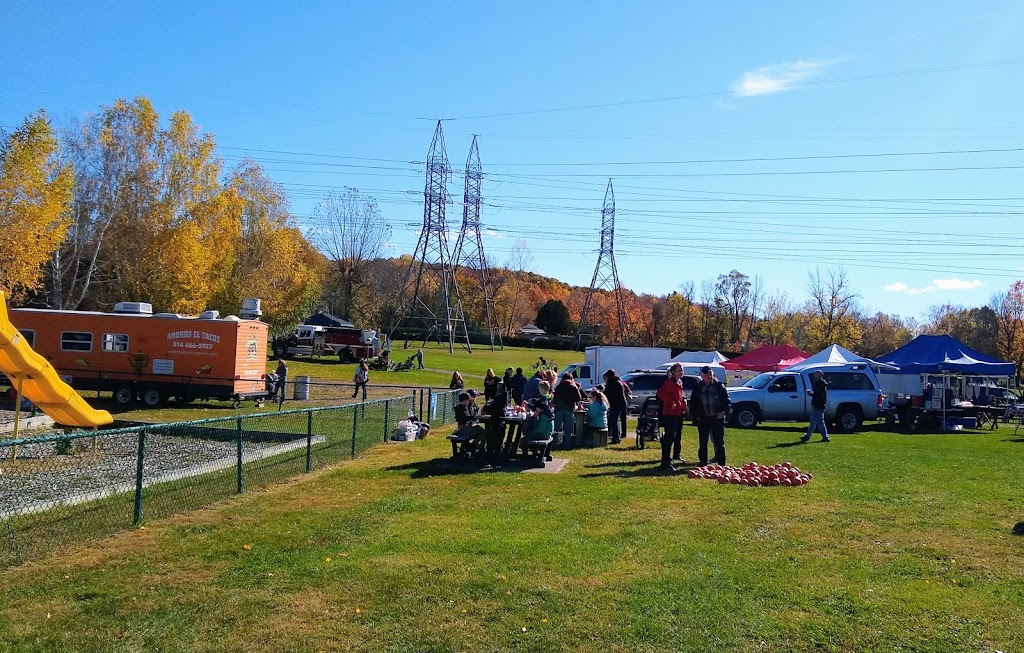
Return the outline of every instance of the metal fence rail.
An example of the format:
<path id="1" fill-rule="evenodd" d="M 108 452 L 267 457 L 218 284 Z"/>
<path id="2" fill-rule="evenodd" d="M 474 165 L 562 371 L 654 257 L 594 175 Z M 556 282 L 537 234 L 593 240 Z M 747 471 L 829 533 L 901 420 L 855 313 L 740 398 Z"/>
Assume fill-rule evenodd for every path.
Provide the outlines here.
<path id="1" fill-rule="evenodd" d="M 456 392 L 425 389 L 420 392 L 342 406 L 318 407 L 94 432 L 84 431 L 18 440 L 0 439 L 0 569 L 84 540 L 105 536 L 143 521 L 205 506 L 250 488 L 285 479 L 338 461 L 353 459 L 373 445 L 387 441 L 400 421 L 412 411 L 437 427 L 453 421 Z"/>

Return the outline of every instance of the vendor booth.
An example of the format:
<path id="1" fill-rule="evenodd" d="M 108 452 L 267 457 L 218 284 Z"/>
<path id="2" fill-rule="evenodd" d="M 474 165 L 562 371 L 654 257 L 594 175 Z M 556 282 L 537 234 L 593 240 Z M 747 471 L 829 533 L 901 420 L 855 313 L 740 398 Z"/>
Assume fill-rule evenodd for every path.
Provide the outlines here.
<path id="1" fill-rule="evenodd" d="M 791 345 L 772 345 L 768 344 L 740 356 L 723 362 L 722 366 L 731 371 L 740 371 L 767 372 L 779 371 L 808 359 L 808 354 Z"/>
<path id="2" fill-rule="evenodd" d="M 879 357 L 880 363 L 898 367 L 898 372 L 882 368 L 878 370 L 879 382 L 901 424 L 908 430 L 913 424 L 922 420 L 937 424 L 939 430 L 955 430 L 982 422 L 993 422 L 1003 408 L 991 404 L 977 405 L 969 399 L 978 397 L 973 391 L 969 394 L 964 391 L 963 377 L 1010 378 L 1016 373 L 1014 364 L 993 358 L 972 349 L 948 335 L 922 335 L 889 354 Z"/>

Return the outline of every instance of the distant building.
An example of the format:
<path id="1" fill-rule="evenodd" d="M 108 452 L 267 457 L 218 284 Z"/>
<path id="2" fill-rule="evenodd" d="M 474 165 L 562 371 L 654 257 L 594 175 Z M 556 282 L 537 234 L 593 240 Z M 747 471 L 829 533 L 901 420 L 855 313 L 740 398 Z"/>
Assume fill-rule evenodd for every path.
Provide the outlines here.
<path id="1" fill-rule="evenodd" d="M 322 311 L 316 311 L 318 312 L 305 320 L 304 324 L 309 325 L 327 327 L 354 327 L 355 325 L 351 322 Z"/>
<path id="2" fill-rule="evenodd" d="M 524 325 L 518 329 L 518 336 L 524 338 L 534 340 L 540 338 L 546 338 L 547 336 L 546 332 L 542 329 L 541 329 L 531 322 Z"/>

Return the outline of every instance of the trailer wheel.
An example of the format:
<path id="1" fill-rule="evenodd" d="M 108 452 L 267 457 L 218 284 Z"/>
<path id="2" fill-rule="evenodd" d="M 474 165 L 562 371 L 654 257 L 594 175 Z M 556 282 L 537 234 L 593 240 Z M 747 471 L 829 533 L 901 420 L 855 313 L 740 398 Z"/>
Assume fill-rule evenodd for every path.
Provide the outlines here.
<path id="1" fill-rule="evenodd" d="M 355 361 L 355 358 L 350 348 L 344 348 L 339 353 L 339 358 L 341 363 L 351 363 Z"/>
<path id="2" fill-rule="evenodd" d="M 232 401 L 232 408 L 235 409 L 239 409 L 241 406 L 241 399 L 237 397 L 235 397 Z"/>
<path id="3" fill-rule="evenodd" d="M 118 404 L 125 405 L 130 404 L 135 398 L 135 394 L 132 388 L 125 386 L 123 386 L 116 389 L 113 394 L 113 398 Z"/>
<path id="4" fill-rule="evenodd" d="M 154 407 L 159 405 L 162 402 L 163 398 L 159 390 L 151 388 L 144 391 L 142 398 L 144 404 L 150 407 Z"/>

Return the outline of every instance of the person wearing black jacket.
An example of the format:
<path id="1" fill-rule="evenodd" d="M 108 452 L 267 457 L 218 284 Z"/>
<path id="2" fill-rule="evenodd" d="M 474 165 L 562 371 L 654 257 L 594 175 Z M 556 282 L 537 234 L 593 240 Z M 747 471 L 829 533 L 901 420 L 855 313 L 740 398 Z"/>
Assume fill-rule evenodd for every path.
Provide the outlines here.
<path id="1" fill-rule="evenodd" d="M 714 463 L 721 465 L 726 465 L 725 434 L 725 419 L 731 405 L 728 393 L 724 385 L 715 378 L 709 365 L 701 368 L 702 382 L 695 387 L 690 396 L 689 411 L 698 430 L 699 444 L 698 456 L 699 464 L 703 466 L 708 464 L 708 440 L 710 439 L 714 448 Z"/>
<path id="2" fill-rule="evenodd" d="M 524 388 L 527 382 L 527 380 L 523 373 L 523 369 L 519 366 L 511 380 L 509 386 L 505 389 L 510 393 L 515 405 L 521 404 L 523 400 Z"/>
<path id="3" fill-rule="evenodd" d="M 830 440 L 825 423 L 824 414 L 827 403 L 827 387 L 828 383 L 824 380 L 823 374 L 820 370 L 816 370 L 811 374 L 812 385 L 812 389 L 807 391 L 811 398 L 812 412 L 809 426 L 806 435 L 800 438 L 802 442 L 808 442 L 816 429 L 821 431 L 822 436 L 822 442 L 830 442 Z"/>
<path id="4" fill-rule="evenodd" d="M 629 386 L 621 380 L 613 369 L 609 369 L 603 375 L 606 382 L 604 391 L 609 403 L 609 409 L 608 418 L 610 439 L 612 444 L 617 444 L 626 436 L 626 421 L 628 413 L 629 400 L 631 396 Z"/>
<path id="5" fill-rule="evenodd" d="M 509 397 L 506 389 L 503 383 L 499 381 L 493 398 L 483 406 L 482 413 L 487 416 L 486 423 L 486 452 L 489 458 L 496 459 L 501 456 L 505 430 L 505 424 L 504 419 Z"/>

